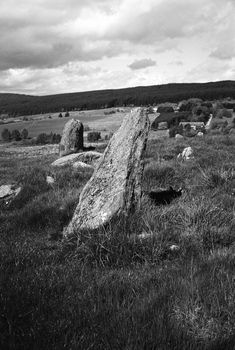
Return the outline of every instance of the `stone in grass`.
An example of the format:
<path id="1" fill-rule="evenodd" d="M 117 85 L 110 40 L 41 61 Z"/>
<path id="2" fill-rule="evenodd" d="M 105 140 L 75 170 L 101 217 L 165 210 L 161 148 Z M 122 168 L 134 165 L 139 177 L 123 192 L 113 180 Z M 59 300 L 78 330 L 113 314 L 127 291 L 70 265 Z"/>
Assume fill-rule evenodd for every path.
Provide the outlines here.
<path id="1" fill-rule="evenodd" d="M 46 179 L 47 184 L 52 185 L 55 183 L 55 179 L 51 176 L 47 176 Z"/>
<path id="2" fill-rule="evenodd" d="M 175 137 L 177 139 L 183 139 L 184 137 L 180 134 L 176 134 Z"/>
<path id="3" fill-rule="evenodd" d="M 143 163 L 142 158 L 143 152 L 146 146 L 150 123 L 147 114 L 141 109 L 136 109 L 131 113 L 126 115 L 120 128 L 112 137 L 91 178 L 85 186 L 80 196 L 80 200 L 69 225 L 64 229 L 63 236 L 69 238 L 80 235 L 81 231 L 88 229 L 92 230 L 101 227 L 111 220 L 116 215 L 121 214 L 128 214 L 130 210 L 139 205 L 142 192 L 141 186 L 143 171 Z"/>
<path id="4" fill-rule="evenodd" d="M 4 185 L 0 186 L 0 202 L 2 202 L 6 204 L 6 205 L 10 203 L 20 192 L 21 191 L 21 187 L 17 187 L 14 185 Z"/>
<path id="5" fill-rule="evenodd" d="M 181 152 L 183 153 L 178 154 L 177 158 L 179 159 L 186 160 L 186 161 L 194 158 L 193 153 L 193 149 L 191 147 L 187 147 Z"/>
<path id="6" fill-rule="evenodd" d="M 95 168 L 92 165 L 88 164 L 85 163 L 80 161 L 76 161 L 73 165 L 72 164 L 73 168 L 79 170 L 79 169 L 84 170 L 92 170 Z"/>
<path id="7" fill-rule="evenodd" d="M 79 161 L 88 164 L 95 165 L 102 155 L 102 153 L 93 151 L 88 151 L 86 152 L 76 153 L 65 156 L 58 159 L 51 164 L 52 166 L 61 167 L 65 166 L 74 165 L 72 164 Z"/>
<path id="8" fill-rule="evenodd" d="M 83 134 L 83 125 L 79 120 L 71 119 L 66 123 L 64 127 L 62 137 L 59 146 L 59 152 L 60 156 L 65 156 L 72 153 L 75 153 L 80 150 L 83 150 L 84 145 Z"/>

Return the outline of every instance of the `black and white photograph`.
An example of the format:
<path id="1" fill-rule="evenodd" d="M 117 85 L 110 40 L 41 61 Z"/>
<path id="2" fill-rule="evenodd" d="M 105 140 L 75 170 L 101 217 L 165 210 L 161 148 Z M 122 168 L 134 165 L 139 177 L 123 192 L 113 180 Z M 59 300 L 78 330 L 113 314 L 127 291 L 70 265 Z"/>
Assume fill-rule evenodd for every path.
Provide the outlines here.
<path id="1" fill-rule="evenodd" d="M 235 350 L 235 0 L 0 0 L 0 350 Z"/>

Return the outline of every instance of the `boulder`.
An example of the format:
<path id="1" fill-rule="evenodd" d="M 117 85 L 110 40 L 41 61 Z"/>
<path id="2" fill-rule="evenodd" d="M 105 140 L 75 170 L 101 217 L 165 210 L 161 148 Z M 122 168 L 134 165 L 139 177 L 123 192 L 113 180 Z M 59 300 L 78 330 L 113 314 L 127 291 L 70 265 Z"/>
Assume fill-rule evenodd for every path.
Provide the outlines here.
<path id="1" fill-rule="evenodd" d="M 80 161 L 89 164 L 96 164 L 99 160 L 102 155 L 102 153 L 94 151 L 86 151 L 88 152 L 83 152 L 79 153 L 79 158 L 78 156 L 77 161 Z"/>
<path id="2" fill-rule="evenodd" d="M 204 135 L 204 133 L 199 131 L 196 136 L 201 137 L 205 136 Z"/>
<path id="3" fill-rule="evenodd" d="M 183 160 L 189 160 L 194 158 L 193 153 L 193 151 L 191 147 L 186 147 L 183 151 L 182 153 L 178 154 L 177 158 L 179 159 L 181 158 Z"/>
<path id="4" fill-rule="evenodd" d="M 5 202 L 5 204 L 7 204 L 19 194 L 21 190 L 21 187 L 17 187 L 14 185 L 3 185 L 1 186 L 0 187 L 0 202 Z"/>
<path id="5" fill-rule="evenodd" d="M 53 166 L 59 167 L 72 165 L 74 163 L 79 161 L 82 162 L 95 165 L 102 155 L 103 154 L 98 152 L 92 151 L 88 151 L 86 152 L 76 153 L 65 156 L 58 159 L 51 164 Z"/>
<path id="6" fill-rule="evenodd" d="M 0 187 L 0 199 L 2 199 L 13 194 L 14 192 L 13 188 L 12 190 L 12 185 L 3 185 L 1 186 Z"/>
<path id="7" fill-rule="evenodd" d="M 62 137 L 59 146 L 59 152 L 60 156 L 64 156 L 73 153 L 77 152 L 79 150 L 83 150 L 83 125 L 79 120 L 71 119 L 66 123 L 64 127 Z"/>
<path id="8" fill-rule="evenodd" d="M 55 183 L 55 179 L 53 177 L 49 176 L 47 176 L 46 179 L 47 184 L 53 185 Z"/>
<path id="9" fill-rule="evenodd" d="M 183 139 L 184 137 L 180 134 L 176 134 L 175 137 L 177 139 Z"/>
<path id="10" fill-rule="evenodd" d="M 93 170 L 94 168 L 93 166 L 80 161 L 76 161 L 73 165 L 72 164 L 73 168 L 78 169 L 80 169 L 87 170 L 85 169 L 89 170 Z"/>
<path id="11" fill-rule="evenodd" d="M 180 246 L 176 245 L 171 245 L 169 248 L 170 251 L 175 252 L 180 250 Z"/>
<path id="12" fill-rule="evenodd" d="M 144 164 L 142 160 L 143 152 L 146 146 L 150 123 L 147 114 L 141 109 L 134 109 L 131 113 L 126 115 L 119 130 L 112 137 L 91 178 L 85 186 L 80 196 L 80 200 L 69 225 L 64 229 L 63 236 L 68 238 L 80 235 L 82 230 L 90 229 L 91 230 L 96 229 L 104 225 L 108 222 L 115 216 L 119 214 L 127 214 L 134 208 L 139 205 L 142 191 L 141 184 Z"/>

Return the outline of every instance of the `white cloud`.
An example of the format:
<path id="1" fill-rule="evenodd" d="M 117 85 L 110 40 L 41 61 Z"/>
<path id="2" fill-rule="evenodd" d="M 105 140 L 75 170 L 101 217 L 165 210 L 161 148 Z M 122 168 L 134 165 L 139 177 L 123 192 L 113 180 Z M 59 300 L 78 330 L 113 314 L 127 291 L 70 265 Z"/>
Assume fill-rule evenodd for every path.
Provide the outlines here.
<path id="1" fill-rule="evenodd" d="M 231 68 L 235 51 L 235 31 L 234 18 L 235 5 L 233 0 L 159 0 L 139 0 L 138 4 L 135 0 L 2 0 L 0 16 L 0 64 L 1 78 L 0 87 L 1 91 L 24 91 L 41 94 L 50 92 L 75 91 L 84 89 L 121 87 L 130 85 L 166 83 L 172 81 L 187 81 L 213 79 L 219 80 L 233 75 Z M 216 61 L 229 61 L 227 66 Z M 216 71 L 212 72 L 212 67 L 218 67 L 217 78 Z M 142 69 L 152 66 L 148 71 Z"/>

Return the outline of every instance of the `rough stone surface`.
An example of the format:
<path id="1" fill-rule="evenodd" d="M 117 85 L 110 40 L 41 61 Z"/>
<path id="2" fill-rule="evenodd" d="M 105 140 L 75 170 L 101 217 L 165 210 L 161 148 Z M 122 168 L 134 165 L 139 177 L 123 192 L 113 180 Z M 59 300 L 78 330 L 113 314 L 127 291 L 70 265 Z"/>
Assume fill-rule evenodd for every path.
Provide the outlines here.
<path id="1" fill-rule="evenodd" d="M 49 176 L 46 177 L 46 182 L 51 185 L 53 185 L 55 183 L 55 179 L 53 177 Z"/>
<path id="2" fill-rule="evenodd" d="M 189 160 L 194 158 L 193 153 L 193 149 L 190 147 L 186 147 L 183 151 L 183 152 L 178 155 L 177 158 L 179 159 L 181 158 L 183 160 Z"/>
<path id="3" fill-rule="evenodd" d="M 79 158 L 78 156 L 77 161 L 80 161 L 89 164 L 96 164 L 99 160 L 102 155 L 102 153 L 94 151 L 86 151 L 88 152 L 83 152 L 79 153 Z"/>
<path id="4" fill-rule="evenodd" d="M 51 164 L 52 166 L 56 166 L 59 167 L 71 165 L 74 163 L 79 161 L 82 162 L 90 164 L 95 165 L 102 155 L 103 154 L 98 152 L 92 151 L 88 151 L 86 152 L 76 153 L 65 156 L 58 159 Z"/>
<path id="5" fill-rule="evenodd" d="M 73 168 L 78 169 L 82 169 L 93 170 L 94 168 L 93 166 L 80 161 L 75 161 L 77 162 L 73 163 Z"/>
<path id="6" fill-rule="evenodd" d="M 204 135 L 203 132 L 198 132 L 196 136 L 201 137 L 205 136 Z"/>
<path id="7" fill-rule="evenodd" d="M 1 186 L 0 187 L 0 204 L 2 201 L 6 204 L 7 204 L 20 193 L 21 189 L 21 187 L 17 187 L 13 185 L 3 185 Z"/>
<path id="8" fill-rule="evenodd" d="M 3 185 L 1 186 L 0 187 L 0 197 L 1 199 L 13 194 L 14 192 L 13 188 L 12 190 L 12 185 Z"/>
<path id="9" fill-rule="evenodd" d="M 91 178 L 84 188 L 80 196 L 80 200 L 71 222 L 64 230 L 63 234 L 66 239 L 75 235 L 79 236 L 83 229 L 95 229 L 107 223 L 114 215 L 122 213 L 127 214 L 134 206 L 139 204 L 141 193 L 141 185 L 143 169 L 142 155 L 146 145 L 150 123 L 147 115 L 140 109 L 136 109 L 125 117 L 121 126 L 118 131 L 114 134 L 107 147 Z"/>
<path id="10" fill-rule="evenodd" d="M 73 153 L 77 152 L 79 150 L 83 150 L 83 124 L 78 120 L 71 119 L 65 124 L 61 140 L 59 147 L 59 152 L 60 156 L 64 156 Z"/>
<path id="11" fill-rule="evenodd" d="M 180 134 L 176 134 L 175 137 L 177 139 L 183 139 L 184 137 Z"/>

